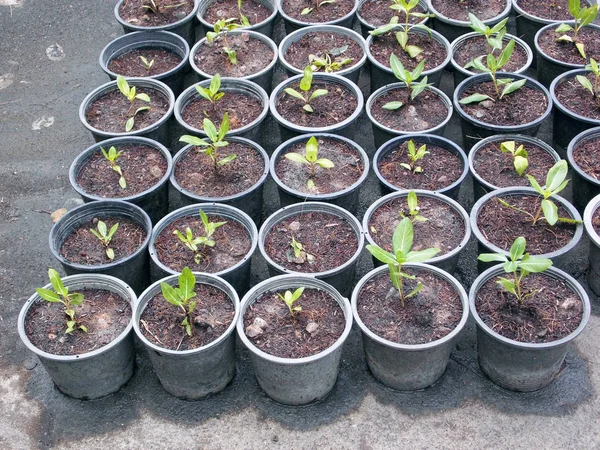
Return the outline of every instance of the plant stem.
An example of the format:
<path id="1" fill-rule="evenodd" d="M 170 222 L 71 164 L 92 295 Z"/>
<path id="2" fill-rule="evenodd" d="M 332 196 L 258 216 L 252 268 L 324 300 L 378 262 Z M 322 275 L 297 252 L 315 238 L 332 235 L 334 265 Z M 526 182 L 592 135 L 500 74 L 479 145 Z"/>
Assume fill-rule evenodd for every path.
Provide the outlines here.
<path id="1" fill-rule="evenodd" d="M 492 78 L 494 87 L 496 92 L 496 97 L 497 95 L 498 100 L 500 100 L 500 93 L 499 88 L 497 83 L 496 74 L 495 72 L 492 72 L 490 73 Z"/>
<path id="2" fill-rule="evenodd" d="M 533 224 L 531 225 L 535 226 L 539 219 L 542 211 L 542 209 L 541 204 L 536 214 L 533 219 Z"/>

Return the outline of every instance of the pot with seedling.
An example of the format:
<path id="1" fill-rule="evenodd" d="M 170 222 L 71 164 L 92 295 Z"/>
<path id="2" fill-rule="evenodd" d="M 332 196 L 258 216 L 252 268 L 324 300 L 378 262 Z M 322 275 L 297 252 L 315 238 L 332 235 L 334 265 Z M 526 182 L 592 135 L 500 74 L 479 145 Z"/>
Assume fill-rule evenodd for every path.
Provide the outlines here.
<path id="1" fill-rule="evenodd" d="M 272 277 L 254 286 L 242 299 L 237 328 L 238 336 L 249 351 L 257 381 L 266 394 L 276 402 L 288 405 L 305 405 L 324 399 L 334 387 L 338 374 L 343 345 L 352 328 L 352 315 L 349 302 L 332 286 L 311 276 L 294 274 Z"/>
<path id="2" fill-rule="evenodd" d="M 552 23 L 540 29 L 535 36 L 535 45 L 537 56 L 537 78 L 547 88 L 560 75 L 568 71 L 576 69 L 583 69 L 590 57 L 600 61 L 600 54 L 590 53 L 595 47 L 595 42 L 600 39 L 600 27 L 591 23 L 596 19 L 598 11 L 598 5 L 586 6 L 581 6 L 580 0 L 569 0 L 569 11 L 573 17 L 574 21 L 558 23 Z"/>
<path id="3" fill-rule="evenodd" d="M 587 276 L 588 285 L 593 292 L 600 297 L 600 195 L 595 196 L 597 197 L 592 198 L 585 209 L 583 217 L 586 233 L 590 239 L 589 256 L 589 268 Z"/>
<path id="4" fill-rule="evenodd" d="M 433 134 L 442 135 L 445 127 L 452 117 L 453 109 L 451 100 L 440 90 L 430 85 L 427 76 L 420 78 L 426 61 L 421 61 L 412 72 L 404 68 L 404 66 L 393 53 L 390 59 L 390 65 L 396 77 L 402 83 L 394 83 L 383 87 L 374 92 L 368 99 L 366 103 L 366 111 L 372 125 L 375 145 L 376 149 L 391 139 L 401 135 Z"/>
<path id="5" fill-rule="evenodd" d="M 358 7 L 358 0 L 283 0 L 277 3 L 279 13 L 283 20 L 285 27 L 285 33 L 289 34 L 296 30 L 307 26 L 316 25 L 336 25 L 351 29 L 353 24 L 355 14 Z"/>
<path id="6" fill-rule="evenodd" d="M 512 244 L 508 256 L 505 252 L 479 255 L 479 260 L 487 262 L 498 262 L 503 263 L 487 270 L 474 281 L 469 294 L 469 306 L 477 326 L 477 343 L 479 364 L 483 372 L 496 384 L 506 389 L 523 392 L 535 391 L 548 385 L 564 370 L 563 363 L 570 342 L 582 332 L 588 322 L 590 314 L 590 303 L 587 295 L 579 283 L 566 273 L 553 267 L 551 259 L 531 256 L 526 251 L 526 239 L 520 235 Z"/>
<path id="7" fill-rule="evenodd" d="M 354 318 L 361 330 L 365 355 L 369 369 L 377 380 L 390 388 L 398 390 L 416 390 L 425 388 L 436 382 L 444 373 L 456 338 L 466 323 L 468 316 L 468 304 L 467 295 L 459 282 L 449 274 L 436 267 L 419 263 L 435 257 L 439 252 L 439 248 L 430 248 L 417 251 L 413 249 L 413 222 L 406 216 L 396 227 L 392 239 L 393 254 L 373 245 L 367 245 L 368 251 L 385 265 L 374 269 L 363 277 L 354 288 L 351 301 Z"/>
<path id="8" fill-rule="evenodd" d="M 593 198 L 600 194 L 600 181 L 598 175 L 599 172 L 598 167 L 599 161 L 597 157 L 600 146 L 600 128 L 596 127 L 585 131 L 581 133 L 572 139 L 567 150 L 567 158 L 572 169 L 573 185 L 573 202 L 579 211 L 583 211 L 588 205 Z"/>
<path id="9" fill-rule="evenodd" d="M 526 174 L 541 178 L 549 171 L 551 167 L 561 159 L 557 152 L 549 145 L 539 139 L 529 136 L 514 134 L 507 135 L 496 135 L 483 139 L 474 146 L 468 156 L 469 162 L 469 170 L 473 177 L 473 189 L 475 202 L 489 192 L 499 188 L 518 186 L 531 186 Z"/>
<path id="10" fill-rule="evenodd" d="M 304 70 L 303 74 L 292 77 L 284 81 L 274 88 L 269 101 L 270 111 L 279 126 L 281 141 L 285 141 L 302 134 L 332 133 L 353 139 L 356 127 L 356 123 L 362 111 L 364 100 L 360 88 L 349 80 L 338 75 L 315 72 L 308 65 Z"/>
<path id="11" fill-rule="evenodd" d="M 583 233 L 583 227 L 580 215 L 573 206 L 557 194 L 565 188 L 568 182 L 566 178 L 568 169 L 566 161 L 561 160 L 550 169 L 546 177 L 546 182 L 543 188 L 532 175 L 526 175 L 533 188 L 519 187 L 498 189 L 487 194 L 475 203 L 471 211 L 471 226 L 479 244 L 480 252 L 490 251 L 496 253 L 510 254 L 506 242 L 512 242 L 517 236 L 524 236 L 530 243 L 534 255 L 551 259 L 556 267 L 567 267 L 567 255 L 579 242 Z M 485 261 L 481 261 L 478 265 L 480 273 L 490 267 L 485 265 Z"/>
<path id="12" fill-rule="evenodd" d="M 374 0 L 359 0 L 359 4 L 356 16 L 360 24 L 362 34 L 365 39 L 369 36 L 369 32 L 379 27 L 387 24 L 393 21 L 404 22 L 406 15 L 409 14 L 409 23 L 414 24 L 421 23 L 426 24 L 430 17 L 425 0 L 392 0 L 387 3 Z"/>
<path id="13" fill-rule="evenodd" d="M 125 282 L 110 276 L 98 274 L 81 274 L 61 278 L 55 270 L 49 269 L 48 273 L 51 283 L 42 288 L 38 288 L 22 307 L 18 320 L 18 330 L 20 338 L 28 349 L 37 355 L 56 387 L 62 392 L 72 397 L 85 400 L 103 397 L 119 390 L 133 374 L 134 359 L 134 344 L 131 321 L 131 311 L 137 299 L 135 293 Z"/>
<path id="14" fill-rule="evenodd" d="M 231 381 L 235 372 L 235 327 L 239 314 L 239 296 L 230 284 L 218 276 L 204 273 L 194 273 L 186 266 L 179 275 L 172 275 L 155 282 L 140 296 L 134 310 L 133 329 L 146 349 L 155 372 L 163 388 L 172 395 L 187 400 L 197 400 L 222 391 Z"/>
<path id="15" fill-rule="evenodd" d="M 168 182 L 173 166 L 170 151 L 158 142 L 146 138 L 134 136 L 130 137 L 113 138 L 91 146 L 79 154 L 69 168 L 69 181 L 85 202 L 89 202 L 107 199 L 116 199 L 128 202 L 138 206 L 148 214 L 153 223 L 158 222 L 168 211 Z"/>
<path id="16" fill-rule="evenodd" d="M 215 22 L 223 18 L 242 27 L 247 30 L 258 32 L 272 39 L 273 35 L 273 29 L 277 15 L 277 6 L 275 0 L 230 0 L 226 1 L 208 0 L 201 0 L 197 15 L 201 28 L 201 33 L 195 37 L 197 41 L 207 33 L 213 31 Z"/>
<path id="17" fill-rule="evenodd" d="M 360 190 L 369 173 L 369 158 L 363 149 L 353 141 L 344 137 L 326 133 L 311 135 L 302 135 L 291 139 L 281 144 L 274 152 L 270 160 L 270 174 L 277 185 L 281 207 L 305 201 L 320 201 L 337 205 L 353 214 L 356 214 Z"/>
<path id="18" fill-rule="evenodd" d="M 140 136 L 155 140 L 164 145 L 168 145 L 169 120 L 172 114 L 175 101 L 174 95 L 170 88 L 160 81 L 144 78 L 132 78 L 126 79 L 119 75 L 116 80 L 105 84 L 97 88 L 85 97 L 79 108 L 79 117 L 81 122 L 92 134 L 96 143 L 111 138 L 129 136 Z"/>
<path id="19" fill-rule="evenodd" d="M 262 221 L 262 212 L 263 186 L 268 175 L 269 165 L 269 157 L 261 146 L 247 139 L 239 137 L 226 137 L 229 127 L 228 113 L 226 113 L 218 130 L 209 118 L 205 118 L 203 130 L 208 139 L 187 135 L 181 136 L 180 141 L 190 144 L 177 153 L 174 159 L 174 170 L 169 180 L 179 194 L 179 207 L 199 203 L 217 202 L 238 208 L 248 214 L 257 225 Z"/>
<path id="20" fill-rule="evenodd" d="M 126 34 L 135 31 L 169 31 L 178 35 L 185 39 L 189 46 L 193 45 L 195 41 L 194 28 L 194 18 L 198 10 L 200 0 L 183 0 L 179 1 L 163 0 L 119 0 L 115 6 L 114 13 L 117 20 L 123 28 Z"/>

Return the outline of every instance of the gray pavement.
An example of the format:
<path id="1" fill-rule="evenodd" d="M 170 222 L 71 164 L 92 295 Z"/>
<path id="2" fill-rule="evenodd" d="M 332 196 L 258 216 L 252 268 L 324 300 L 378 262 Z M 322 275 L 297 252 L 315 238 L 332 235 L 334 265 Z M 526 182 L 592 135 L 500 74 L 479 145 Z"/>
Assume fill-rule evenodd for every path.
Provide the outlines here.
<path id="1" fill-rule="evenodd" d="M 0 449 L 70 448 L 197 448 L 218 449 L 241 448 L 346 448 L 350 449 L 421 448 L 530 448 L 583 449 L 600 448 L 600 405 L 597 398 L 600 385 L 600 324 L 598 298 L 591 296 L 595 308 L 587 329 L 568 353 L 565 370 L 553 385 L 535 393 L 517 394 L 499 389 L 483 376 L 477 365 L 474 327 L 471 321 L 456 345 L 448 369 L 439 382 L 426 390 L 408 393 L 394 392 L 377 383 L 366 369 L 359 331 L 353 330 L 345 347 L 338 383 L 329 397 L 320 404 L 301 408 L 284 407 L 269 400 L 257 386 L 246 351 L 238 348 L 237 373 L 231 385 L 222 393 L 204 401 L 186 403 L 163 392 L 143 351 L 138 352 L 134 377 L 119 393 L 100 400 L 87 402 L 70 399 L 56 390 L 36 358 L 23 347 L 15 331 L 19 308 L 35 288 L 45 284 L 47 267 L 59 268 L 48 251 L 48 234 L 52 224 L 48 213 L 62 207 L 72 208 L 79 202 L 68 181 L 68 167 L 76 155 L 94 142 L 78 120 L 78 105 L 89 91 L 108 80 L 96 62 L 103 46 L 122 32 L 113 17 L 113 1 L 55 0 L 0 0 L 0 240 Z M 460 261 L 457 276 L 467 289 L 476 275 L 476 246 L 472 241 Z M 584 283 L 588 243 L 585 239 L 569 259 L 568 270 Z M 380 193 L 372 174 L 361 196 L 359 217 Z M 361 118 L 356 140 L 367 149 L 373 150 L 372 135 L 365 116 Z M 275 188 L 270 181 L 265 192 L 265 217 L 279 207 Z M 266 265 L 256 257 L 253 261 L 253 283 L 266 278 Z M 471 181 L 467 180 L 461 188 L 460 202 L 468 209 L 472 204 Z M 444 135 L 460 143 L 460 125 L 455 117 Z M 545 123 L 539 136 L 551 144 L 551 123 Z M 279 142 L 272 122 L 267 146 L 272 148 Z M 372 268 L 368 257 L 361 258 L 359 277 Z M 449 94 L 453 86 L 450 74 L 445 75 L 442 88 Z M 364 92 L 368 87 L 368 74 L 364 73 L 360 83 Z M 276 28 L 279 39 L 283 31 L 281 24 Z"/>

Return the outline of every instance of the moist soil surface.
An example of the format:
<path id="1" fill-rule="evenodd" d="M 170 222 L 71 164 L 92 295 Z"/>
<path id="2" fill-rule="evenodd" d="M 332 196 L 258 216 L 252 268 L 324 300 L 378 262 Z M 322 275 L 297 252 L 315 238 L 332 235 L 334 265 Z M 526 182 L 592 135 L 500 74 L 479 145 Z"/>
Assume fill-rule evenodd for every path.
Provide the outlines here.
<path id="1" fill-rule="evenodd" d="M 108 247 L 114 251 L 114 259 L 110 260 L 106 254 L 106 249 L 101 242 L 90 230 L 93 228 L 97 230 L 98 219 L 96 218 L 80 226 L 72 231 L 65 239 L 60 248 L 60 253 L 64 258 L 73 263 L 88 265 L 100 265 L 115 262 L 132 254 L 141 246 L 146 238 L 146 233 L 142 226 L 129 219 L 120 217 L 116 218 L 110 217 L 100 219 L 106 224 L 108 231 L 114 224 L 118 223 L 118 227 Z"/>
<path id="2" fill-rule="evenodd" d="M 583 312 L 583 305 L 579 296 L 567 285 L 565 281 L 553 278 L 544 273 L 527 275 L 522 282 L 522 292 L 526 294 L 535 293 L 519 304 L 515 296 L 504 290 L 497 282 L 500 277 L 494 277 L 483 284 L 476 297 L 475 304 L 477 312 L 486 325 L 497 333 L 507 338 L 521 342 L 532 343 L 544 343 L 558 340 L 572 333 L 581 323 Z M 512 274 L 502 275 L 507 278 L 512 279 Z"/>
<path id="3" fill-rule="evenodd" d="M 573 151 L 573 157 L 578 166 L 582 170 L 588 175 L 596 180 L 600 180 L 600 138 L 597 137 L 588 139 L 578 144 Z"/>
<path id="4" fill-rule="evenodd" d="M 486 145 L 477 151 L 473 161 L 473 165 L 475 170 L 480 177 L 489 183 L 499 188 L 514 186 L 531 186 L 526 175 L 531 175 L 537 180 L 545 180 L 547 174 L 550 169 L 556 162 L 550 154 L 537 145 L 516 140 L 515 143 L 515 149 L 522 145 L 528 154 L 527 159 L 529 164 L 522 176 L 519 176 L 514 168 L 513 157 L 510 153 L 502 153 L 500 150 L 500 141 L 493 142 Z"/>
<path id="5" fill-rule="evenodd" d="M 477 218 L 477 225 L 486 239 L 501 249 L 509 251 L 512 244 L 517 237 L 521 236 L 525 237 L 527 244 L 527 252 L 533 255 L 546 254 L 560 249 L 568 244 L 573 238 L 575 231 L 575 225 L 557 223 L 550 227 L 543 217 L 533 226 L 533 219 L 540 207 L 541 199 L 536 195 L 518 195 L 503 196 L 502 200 L 517 208 L 528 212 L 532 217 L 522 212 L 503 206 L 494 198 L 483 205 Z M 563 206 L 557 203 L 559 217 L 571 217 Z"/>
<path id="6" fill-rule="evenodd" d="M 198 302 L 192 316 L 192 336 L 187 335 L 185 328 L 180 323 L 185 319 L 185 315 L 181 309 L 168 303 L 160 292 L 154 296 L 141 314 L 139 327 L 145 338 L 154 344 L 166 349 L 181 351 L 194 349 L 205 346 L 220 337 L 228 328 L 232 321 L 235 314 L 235 309 L 230 299 L 225 292 L 213 286 L 197 283 L 195 287 L 196 296 L 192 300 Z"/>
<path id="7" fill-rule="evenodd" d="M 489 52 L 489 47 L 486 40 L 483 36 L 475 36 L 462 43 L 454 52 L 453 57 L 456 63 L 463 68 L 474 59 L 484 55 L 483 61 L 485 65 L 485 57 Z M 502 70 L 510 73 L 515 72 L 524 67 L 527 62 L 527 53 L 519 44 L 515 42 L 514 50 L 509 60 Z M 483 73 L 474 67 L 469 67 L 467 70 L 473 73 Z M 508 43 L 510 39 L 506 38 L 503 40 L 504 46 Z M 496 50 L 495 55 L 500 53 Z"/>
<path id="8" fill-rule="evenodd" d="M 161 48 L 143 48 L 130 51 L 110 60 L 108 64 L 108 69 L 114 73 L 128 77 L 145 77 L 159 75 L 167 72 L 171 70 L 181 63 L 182 58 L 174 52 Z M 140 57 L 145 57 L 151 66 L 148 70 Z"/>
<path id="9" fill-rule="evenodd" d="M 212 161 L 205 153 L 201 153 L 199 147 L 192 148 L 175 164 L 175 178 L 182 188 L 199 196 L 214 198 L 228 197 L 246 191 L 256 184 L 265 171 L 265 162 L 261 155 L 253 148 L 247 145 L 236 142 L 230 141 L 228 146 L 219 148 L 218 158 L 222 159 L 232 155 L 237 155 L 234 160 L 222 166 L 217 165 L 216 171 Z"/>
<path id="10" fill-rule="evenodd" d="M 565 21 L 572 20 L 573 18 L 568 9 L 568 0 L 518 0 L 518 6 L 525 11 L 530 14 L 537 17 L 554 21 Z M 580 3 L 584 6 L 585 0 Z"/>
<path id="11" fill-rule="evenodd" d="M 238 20 L 233 23 L 239 23 L 239 12 L 237 0 L 218 0 L 206 8 L 203 18 L 206 22 L 213 24 L 217 21 L 221 19 L 237 18 Z M 265 21 L 273 12 L 257 1 L 251 0 L 244 0 L 242 3 L 241 11 L 243 15 L 247 17 L 251 25 L 252 25 Z"/>
<path id="12" fill-rule="evenodd" d="M 398 23 L 404 24 L 406 20 L 405 12 L 401 11 L 395 11 L 390 8 L 391 3 L 387 0 L 367 0 L 358 8 L 357 15 L 367 23 L 375 28 L 388 24 L 392 18 L 396 15 L 399 19 Z M 426 13 L 428 11 L 419 4 L 410 12 Z M 411 16 L 409 18 L 409 23 L 414 24 L 421 22 L 424 19 L 412 16 Z"/>
<path id="13" fill-rule="evenodd" d="M 328 55 L 333 63 L 336 61 L 340 62 L 348 58 L 352 61 L 342 66 L 340 70 L 345 70 L 357 64 L 363 56 L 363 51 L 359 44 L 351 38 L 337 33 L 319 31 L 306 33 L 302 38 L 290 45 L 284 55 L 287 62 L 297 69 L 302 70 L 311 63 L 310 56 L 314 55 L 324 60 Z M 319 69 L 319 71 L 324 71 L 324 69 Z"/>
<path id="14" fill-rule="evenodd" d="M 428 153 L 414 165 L 422 168 L 422 172 L 415 173 L 399 165 L 403 163 L 412 164 L 408 155 L 408 143 L 404 142 L 384 155 L 378 163 L 380 173 L 388 182 L 400 189 L 422 189 L 436 191 L 449 186 L 461 177 L 463 170 L 463 165 L 461 160 L 456 154 L 436 145 L 427 145 Z M 424 144 L 417 139 L 413 140 L 417 149 Z"/>
<path id="15" fill-rule="evenodd" d="M 278 294 L 285 295 L 285 290 L 264 293 L 246 311 L 244 318 L 244 324 L 248 338 L 259 349 L 271 355 L 284 358 L 302 358 L 317 354 L 332 346 L 343 333 L 345 326 L 345 316 L 338 303 L 326 292 L 318 289 L 306 288 L 299 299 L 294 302 L 293 307 L 300 306 L 302 310 L 291 315 L 289 310 Z M 290 289 L 291 293 L 296 290 Z"/>
<path id="16" fill-rule="evenodd" d="M 315 173 L 312 177 L 309 165 L 296 163 L 284 157 L 285 154 L 294 153 L 305 155 L 306 149 L 306 142 L 296 143 L 281 154 L 275 165 L 275 173 L 284 185 L 308 195 L 322 195 L 342 191 L 355 183 L 361 176 L 364 170 L 364 165 L 359 153 L 350 145 L 343 141 L 329 138 L 318 138 L 318 157 L 329 159 L 335 166 L 331 169 L 326 169 L 316 166 Z M 309 189 L 307 184 L 311 178 L 315 185 L 314 189 Z"/>
<path id="17" fill-rule="evenodd" d="M 85 114 L 86 121 L 93 127 L 104 132 L 117 133 L 124 133 L 126 130 L 126 123 L 131 116 L 138 108 L 150 106 L 151 109 L 142 111 L 135 115 L 134 125 L 131 131 L 139 130 L 147 127 L 159 121 L 169 110 L 169 103 L 168 98 L 154 89 L 136 87 L 137 93 L 145 93 L 150 97 L 151 101 L 150 103 L 137 99 L 132 103 L 117 89 L 111 91 L 95 100 L 88 108 Z"/>
<path id="18" fill-rule="evenodd" d="M 100 348 L 110 343 L 126 329 L 131 319 L 132 314 L 130 304 L 118 295 L 107 290 L 89 289 L 76 290 L 70 289 L 70 293 L 80 293 L 84 295 L 84 301 L 81 305 L 73 307 L 78 326 L 82 325 L 87 327 L 87 333 L 78 328 L 69 334 L 65 334 L 67 318 L 63 305 L 40 300 L 34 303 L 28 311 L 25 320 L 25 332 L 34 346 L 48 353 L 56 355 L 76 355 L 86 353 Z"/>
<path id="19" fill-rule="evenodd" d="M 600 209 L 599 207 L 594 213 L 592 217 L 592 225 L 596 233 L 596 234 L 600 235 Z"/>
<path id="20" fill-rule="evenodd" d="M 390 67 L 390 58 L 392 54 L 395 54 L 406 69 L 412 71 L 423 60 L 425 60 L 425 71 L 433 69 L 441 65 L 447 57 L 447 51 L 443 44 L 438 41 L 434 38 L 427 35 L 414 32 L 409 32 L 409 37 L 408 41 L 409 45 L 414 45 L 420 47 L 423 51 L 413 59 L 400 46 L 396 38 L 395 32 L 391 32 L 373 38 L 370 48 L 371 53 L 374 58 L 385 67 Z"/>
<path id="21" fill-rule="evenodd" d="M 451 284 L 428 271 L 420 269 L 404 268 L 404 272 L 417 277 L 413 280 L 407 279 L 403 280 L 404 295 L 410 293 L 420 281 L 424 286 L 420 292 L 406 301 L 403 308 L 399 293 L 393 286 L 387 271 L 372 278 L 365 284 L 358 295 L 357 306 L 359 317 L 367 328 L 377 335 L 391 342 L 410 345 L 429 343 L 440 339 L 452 332 L 461 320 L 462 314 L 462 304 L 459 295 Z"/>
<path id="22" fill-rule="evenodd" d="M 349 14 L 354 7 L 354 0 L 337 0 L 333 3 L 325 4 L 317 8 L 315 0 L 282 0 L 282 10 L 290 17 L 299 21 L 307 23 L 319 23 L 328 22 L 339 19 Z M 313 8 L 310 13 L 303 15 L 300 13 L 306 8 Z"/>
<path id="23" fill-rule="evenodd" d="M 600 121 L 600 98 L 594 98 L 589 91 L 580 84 L 574 76 L 565 80 L 556 86 L 555 93 L 557 99 L 567 109 L 572 112 L 590 119 Z M 585 75 L 594 86 L 595 80 L 595 76 L 590 73 Z"/>
<path id="24" fill-rule="evenodd" d="M 159 2 L 160 8 L 158 14 L 143 6 L 151 4 L 148 0 L 128 0 L 123 2 L 119 10 L 120 17 L 126 22 L 132 25 L 142 27 L 153 27 L 167 25 L 183 19 L 192 12 L 194 4 L 194 0 L 162 0 Z M 183 3 L 183 5 L 175 7 L 173 6 Z"/>
<path id="25" fill-rule="evenodd" d="M 428 248 L 439 248 L 440 251 L 437 256 L 443 255 L 458 247 L 465 235 L 465 226 L 463 218 L 453 207 L 438 199 L 424 196 L 418 196 L 419 214 L 428 220 L 424 222 L 414 222 L 414 241 L 412 250 L 417 251 L 424 250 Z M 385 203 L 374 211 L 369 221 L 369 234 L 376 244 L 388 252 L 392 252 L 392 238 L 395 229 L 402 219 L 401 213 L 410 218 L 410 213 L 405 198 L 396 198 Z"/>
<path id="26" fill-rule="evenodd" d="M 194 252 L 187 248 L 173 232 L 178 229 L 183 235 L 188 226 L 192 231 L 194 237 L 205 236 L 205 230 L 199 215 L 182 217 L 169 224 L 156 238 L 155 245 L 158 259 L 165 265 L 175 271 L 181 272 L 185 267 L 189 267 L 193 272 L 199 272 L 216 273 L 232 267 L 244 258 L 251 248 L 252 242 L 244 226 L 238 222 L 217 215 L 207 214 L 209 221 L 214 223 L 223 221 L 228 222 L 217 228 L 211 238 L 216 244 L 212 247 L 199 245 L 201 258 L 198 264 L 194 261 Z"/>
<path id="27" fill-rule="evenodd" d="M 546 30 L 539 36 L 538 43 L 544 54 L 560 61 L 572 64 L 585 65 L 589 63 L 589 59 L 583 58 L 574 44 L 570 42 L 559 41 L 555 40 L 562 35 L 552 30 Z M 584 43 L 585 53 L 588 58 L 593 58 L 598 61 L 600 58 L 600 30 L 593 29 L 585 27 L 580 30 L 578 37 L 578 42 Z M 563 34 L 573 37 L 573 32 L 571 31 Z"/>
<path id="28" fill-rule="evenodd" d="M 469 18 L 468 14 L 472 13 L 481 20 L 487 20 L 500 15 L 505 9 L 507 4 L 506 0 L 468 0 L 464 1 L 450 0 L 432 0 L 432 5 L 437 12 L 451 19 L 468 22 Z"/>
<path id="29" fill-rule="evenodd" d="M 234 130 L 250 124 L 258 118 L 264 109 L 260 99 L 253 95 L 237 92 L 225 91 L 225 95 L 221 99 L 217 101 L 214 110 L 211 102 L 199 96 L 193 98 L 184 106 L 181 116 L 185 123 L 197 129 L 203 129 L 203 119 L 208 118 L 213 122 L 218 129 L 221 122 L 227 111 L 230 123 L 230 130 Z"/>
<path id="30" fill-rule="evenodd" d="M 404 88 L 395 88 L 388 91 L 376 99 L 372 106 L 371 113 L 377 122 L 387 127 L 395 130 L 412 132 L 417 131 L 421 131 L 433 128 L 441 124 L 448 116 L 448 108 L 442 99 L 433 91 L 427 89 L 420 94 L 414 99 L 410 101 L 408 89 Z M 384 105 L 394 101 L 401 101 L 405 105 L 395 110 L 388 110 L 383 108 Z"/>
<path id="31" fill-rule="evenodd" d="M 194 57 L 194 61 L 197 67 L 204 72 L 210 75 L 214 75 L 218 73 L 222 76 L 238 78 L 253 75 L 263 70 L 273 61 L 274 55 L 272 49 L 262 41 L 256 38 L 253 38 L 247 33 L 242 32 L 238 34 L 229 34 L 225 37 L 219 36 L 210 44 L 207 40 L 198 49 Z M 224 46 L 236 51 L 237 64 L 232 64 L 223 49 Z"/>
<path id="32" fill-rule="evenodd" d="M 305 103 L 301 100 L 290 95 L 282 91 L 277 100 L 276 109 L 283 118 L 296 125 L 313 128 L 330 126 L 341 122 L 348 118 L 355 112 L 358 105 L 357 100 L 352 91 L 344 86 L 338 84 L 320 81 L 313 81 L 311 89 L 308 92 L 312 94 L 316 89 L 325 89 L 329 93 L 314 99 L 309 103 L 315 112 L 309 113 L 304 111 L 303 107 Z M 287 86 L 300 92 L 299 81 Z"/>
<path id="33" fill-rule="evenodd" d="M 120 167 L 126 182 L 126 186 L 123 190 L 119 184 L 120 175 L 112 169 L 111 165 L 101 152 L 95 152 L 81 168 L 76 177 L 77 183 L 83 188 L 86 193 L 106 198 L 119 198 L 131 196 L 145 191 L 160 181 L 167 171 L 167 163 L 161 153 L 149 146 L 132 144 L 118 146 L 117 150 L 122 152 L 116 162 Z M 104 147 L 107 152 L 109 147 Z"/>
<path id="34" fill-rule="evenodd" d="M 346 221 L 332 214 L 318 212 L 303 212 L 287 218 L 274 225 L 266 234 L 264 245 L 265 251 L 274 262 L 292 271 L 304 273 L 314 273 L 327 271 L 339 267 L 352 258 L 357 251 L 358 239 L 354 230 Z M 292 237 L 299 243 L 303 245 L 304 249 L 297 258 L 291 246 Z"/>
<path id="35" fill-rule="evenodd" d="M 466 114 L 484 123 L 503 126 L 512 126 L 528 124 L 543 116 L 548 106 L 548 100 L 542 91 L 525 85 L 525 86 L 497 101 L 487 100 L 480 103 L 473 103 L 460 106 Z M 496 93 L 492 81 L 477 84 L 468 88 L 460 95 L 460 100 L 476 93 L 487 95 L 496 99 Z"/>

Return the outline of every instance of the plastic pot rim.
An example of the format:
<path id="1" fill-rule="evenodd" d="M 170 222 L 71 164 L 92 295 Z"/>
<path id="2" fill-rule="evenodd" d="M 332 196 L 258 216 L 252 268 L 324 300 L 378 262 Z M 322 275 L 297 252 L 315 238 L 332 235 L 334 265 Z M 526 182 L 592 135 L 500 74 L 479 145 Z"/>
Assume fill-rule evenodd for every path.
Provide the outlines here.
<path id="1" fill-rule="evenodd" d="M 119 11 L 120 7 L 124 0 L 119 0 L 115 6 L 114 10 L 114 14 L 116 19 L 123 27 L 136 30 L 137 31 L 168 31 L 178 27 L 185 24 L 193 19 L 196 15 L 200 4 L 200 0 L 194 0 L 194 5 L 191 12 L 183 18 L 175 22 L 169 24 L 157 26 L 145 27 L 140 26 L 131 24 L 127 22 L 120 17 Z"/>
<path id="2" fill-rule="evenodd" d="M 278 0 L 265 0 L 265 2 L 272 6 L 271 13 L 266 19 L 260 22 L 253 24 L 249 27 L 240 27 L 239 30 L 242 31 L 255 31 L 256 28 L 259 28 L 274 20 L 278 12 L 276 1 Z M 215 3 L 218 0 L 199 0 L 199 7 L 196 15 L 198 22 L 208 29 L 214 28 L 212 27 L 215 25 L 208 22 L 204 19 L 203 15 L 208 7 Z M 207 7 L 202 11 L 201 10 L 204 5 Z"/>
<path id="3" fill-rule="evenodd" d="M 595 246 L 600 248 L 600 237 L 592 225 L 592 218 L 595 213 L 600 207 L 600 194 L 591 199 L 584 211 L 583 219 L 586 232 L 592 242 Z"/>
<path id="4" fill-rule="evenodd" d="M 551 22 L 539 29 L 534 38 L 534 42 L 535 48 L 538 54 L 543 58 L 553 63 L 553 64 L 562 66 L 571 70 L 576 69 L 583 69 L 586 64 L 577 64 L 566 62 L 556 59 L 542 51 L 541 47 L 539 45 L 539 39 L 544 32 L 552 28 L 556 28 L 560 25 L 564 23 L 573 26 L 575 25 L 575 21 L 571 20 L 569 21 L 565 21 Z M 600 26 L 593 23 L 586 26 L 600 32 Z"/>
<path id="5" fill-rule="evenodd" d="M 555 91 L 558 85 L 562 82 L 566 82 L 566 78 L 571 78 L 581 74 L 591 73 L 591 71 L 583 68 L 579 69 L 576 69 L 565 72 L 554 79 L 551 84 L 549 89 L 552 100 L 557 109 L 561 111 L 564 114 L 577 120 L 578 121 L 597 126 L 600 126 L 600 120 L 596 119 L 592 119 L 578 114 L 566 108 L 558 99 L 555 94 Z"/>
<path id="6" fill-rule="evenodd" d="M 285 0 L 277 0 L 277 9 L 283 20 L 292 24 L 298 27 L 304 27 L 314 25 L 335 25 L 345 21 L 352 18 L 355 14 L 358 8 L 358 0 L 354 0 L 354 5 L 351 11 L 347 14 L 342 17 L 334 19 L 330 21 L 324 22 L 306 22 L 295 19 L 290 16 L 286 14 L 283 8 L 283 4 Z"/>
<path id="7" fill-rule="evenodd" d="M 452 25 L 456 26 L 465 27 L 470 29 L 470 22 L 450 18 L 442 14 L 433 7 L 433 0 L 427 0 L 428 9 L 431 13 L 435 14 L 435 19 L 441 22 Z M 512 5 L 510 0 L 505 0 L 506 5 L 503 11 L 499 14 L 489 19 L 481 20 L 485 25 L 491 25 L 501 21 L 504 18 L 509 15 Z"/>
<path id="8" fill-rule="evenodd" d="M 549 19 L 545 19 L 534 15 L 526 11 L 520 7 L 517 0 L 512 0 L 512 6 L 515 11 L 517 16 L 523 16 L 532 21 L 537 23 L 544 24 L 550 24 L 555 23 L 553 24 L 561 23 L 561 21 L 554 21 Z M 583 0 L 588 2 L 589 5 L 589 0 Z"/>

